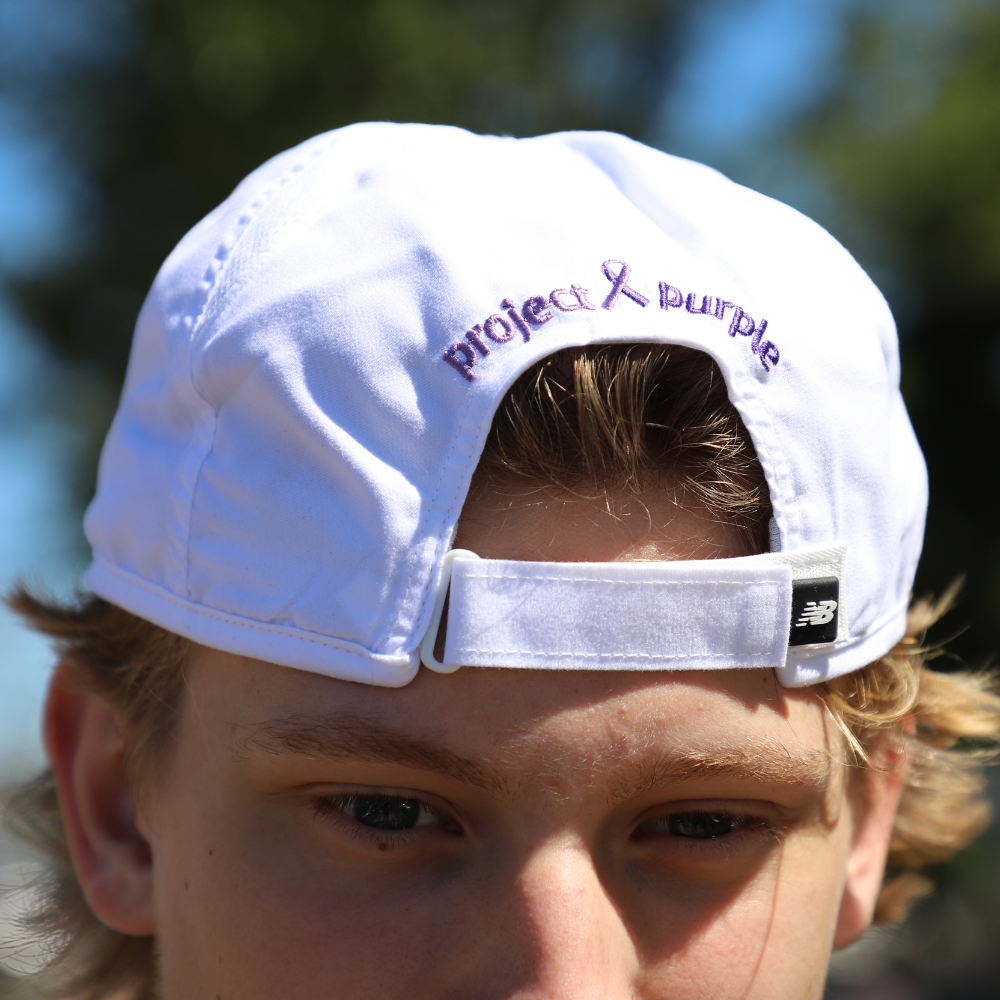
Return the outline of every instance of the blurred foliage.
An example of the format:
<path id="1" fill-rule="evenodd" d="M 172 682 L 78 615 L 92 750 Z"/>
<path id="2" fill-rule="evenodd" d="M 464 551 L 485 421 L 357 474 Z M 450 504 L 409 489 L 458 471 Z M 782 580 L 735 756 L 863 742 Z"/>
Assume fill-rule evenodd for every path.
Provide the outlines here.
<path id="1" fill-rule="evenodd" d="M 996 442 L 1000 424 L 1000 224 L 1000 3 L 970 0 L 933 4 L 910 2 L 866 5 L 853 17 L 851 51 L 834 94 L 803 131 L 811 155 L 849 208 L 844 217 L 863 218 L 869 239 L 839 231 L 837 218 L 825 220 L 868 267 L 895 272 L 886 285 L 901 330 L 904 394 L 930 470 L 931 501 L 924 555 L 917 581 L 917 592 L 940 590 L 960 571 L 968 574 L 964 599 L 941 627 L 944 635 L 969 623 L 969 631 L 947 645 L 975 666 L 1000 651 L 1000 456 Z"/>
<path id="2" fill-rule="evenodd" d="M 480 131 L 525 134 L 564 128 L 606 128 L 640 136 L 661 102 L 689 0 L 156 0 L 77 4 L 107 26 L 114 43 L 103 40 L 83 58 L 64 59 L 47 74 L 33 63 L 24 74 L 0 64 L 0 93 L 17 90 L 20 101 L 33 83 L 38 126 L 57 138 L 66 157 L 82 171 L 88 196 L 73 254 L 15 287 L 34 324 L 66 355 L 87 360 L 120 378 L 135 316 L 156 269 L 182 234 L 227 195 L 239 180 L 268 157 L 319 132 L 359 120 L 414 120 L 456 124 Z"/>

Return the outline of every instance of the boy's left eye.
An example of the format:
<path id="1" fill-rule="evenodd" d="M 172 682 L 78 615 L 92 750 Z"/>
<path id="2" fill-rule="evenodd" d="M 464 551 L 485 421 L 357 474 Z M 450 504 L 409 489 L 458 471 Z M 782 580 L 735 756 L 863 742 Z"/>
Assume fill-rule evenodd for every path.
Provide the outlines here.
<path id="1" fill-rule="evenodd" d="M 634 833 L 639 837 L 664 834 L 691 839 L 704 840 L 720 838 L 730 834 L 737 830 L 760 829 L 767 825 L 760 818 L 739 816 L 723 812 L 701 811 L 692 811 L 663 815 L 640 824 Z"/>
<path id="2" fill-rule="evenodd" d="M 375 829 L 391 831 L 401 831 L 419 827 L 441 827 L 445 822 L 438 812 L 418 799 L 374 794 L 337 795 L 317 802 L 317 812 L 329 812 L 331 806 L 347 814 L 364 826 Z"/>

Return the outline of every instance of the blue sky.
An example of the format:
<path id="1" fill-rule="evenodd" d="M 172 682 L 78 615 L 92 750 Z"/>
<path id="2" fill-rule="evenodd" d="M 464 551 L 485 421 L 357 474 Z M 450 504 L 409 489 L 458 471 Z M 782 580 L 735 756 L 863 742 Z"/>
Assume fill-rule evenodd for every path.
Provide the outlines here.
<path id="1" fill-rule="evenodd" d="M 705 0 L 676 94 L 663 106 L 663 123 L 671 151 L 724 164 L 737 158 L 741 148 L 762 147 L 787 121 L 821 95 L 835 65 L 841 41 L 839 14 L 850 0 Z M 46 414 L 45 395 L 57 390 L 62 376 L 56 364 L 0 301 L 0 587 L 6 591 L 15 577 L 22 576 L 62 593 L 73 587 L 84 569 L 76 514 L 61 471 L 76 443 L 72 429 Z M 21 270 L 56 250 L 71 231 L 73 198 L 69 178 L 42 141 L 32 138 L 14 108 L 0 101 L 0 270 Z M 44 642 L 21 628 L 6 611 L 0 611 L 0 782 L 31 772 L 42 760 L 37 728 L 40 704 L 52 657 Z M 0 21 L 7 38 L 26 28 L 34 5 L 14 2 Z M 34 6 L 35 15 L 49 5 Z"/>
<path id="2" fill-rule="evenodd" d="M 52 382 L 52 363 L 5 310 L 0 309 L 0 484 L 0 586 L 6 592 L 16 574 L 62 591 L 72 584 L 80 568 L 75 515 L 62 474 L 66 452 L 73 445 L 70 429 L 46 416 L 31 397 Z M 0 612 L 0 782 L 8 772 L 22 773 L 37 766 L 40 757 L 37 730 L 40 699 L 51 659 L 45 642 L 20 626 L 6 610 Z M 4 220 L 0 216 L 0 232 L 4 232 Z"/>
<path id="3" fill-rule="evenodd" d="M 720 155 L 729 160 L 742 146 L 759 144 L 822 95 L 834 71 L 843 37 L 843 14 L 852 0 L 711 0 L 703 6 L 694 31 L 690 55 L 682 69 L 678 89 L 664 105 L 664 123 L 670 138 L 670 151 L 707 159 Z"/>

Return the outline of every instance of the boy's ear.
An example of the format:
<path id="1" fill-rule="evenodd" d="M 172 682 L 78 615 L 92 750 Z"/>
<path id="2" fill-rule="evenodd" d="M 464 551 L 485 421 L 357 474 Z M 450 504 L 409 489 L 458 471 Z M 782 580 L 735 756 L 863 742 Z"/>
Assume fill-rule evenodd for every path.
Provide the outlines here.
<path id="1" fill-rule="evenodd" d="M 119 722 L 109 704 L 85 690 L 73 665 L 65 662 L 58 665 L 51 683 L 44 713 L 44 741 L 54 775 L 68 844 L 77 876 L 91 910 L 106 926 L 128 935 L 146 936 L 154 933 L 151 853 L 147 842 L 137 826 L 135 805 L 126 779 L 123 738 Z"/>
<path id="2" fill-rule="evenodd" d="M 857 792 L 854 805 L 857 812 L 854 842 L 848 859 L 846 880 L 834 938 L 834 949 L 843 948 L 859 938 L 870 926 L 881 887 L 895 819 L 904 785 L 906 769 L 905 761 L 898 758 L 884 770 L 872 769 L 865 774 L 865 788 Z"/>

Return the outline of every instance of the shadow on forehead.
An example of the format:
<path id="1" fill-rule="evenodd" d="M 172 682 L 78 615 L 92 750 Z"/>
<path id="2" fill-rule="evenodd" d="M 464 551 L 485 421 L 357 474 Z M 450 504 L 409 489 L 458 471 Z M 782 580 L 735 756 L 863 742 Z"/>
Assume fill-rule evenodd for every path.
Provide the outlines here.
<path id="1" fill-rule="evenodd" d="M 714 778 L 730 778 L 825 787 L 830 777 L 830 745 L 806 746 L 791 731 L 740 727 L 734 720 L 764 710 L 784 718 L 788 706 L 770 671 L 704 671 L 669 674 L 471 669 L 446 677 L 423 673 L 408 688 L 388 689 L 336 682 L 338 698 L 312 704 L 306 712 L 275 716 L 252 727 L 240 742 L 244 750 L 395 765 L 436 772 L 500 795 L 510 794 L 526 777 L 536 781 L 591 780 L 601 772 L 610 797 L 622 800 L 660 785 Z M 737 716 L 718 726 L 687 725 L 689 716 L 663 725 L 658 709 L 659 698 L 680 684 L 711 697 L 705 708 L 719 707 L 719 693 L 738 704 Z"/>
<path id="2" fill-rule="evenodd" d="M 780 687 L 772 669 L 691 670 L 687 671 L 553 670 L 488 668 L 464 668 L 453 675 L 441 676 L 422 669 L 409 687 L 398 690 L 409 692 L 415 701 L 430 703 L 440 698 L 448 700 L 455 698 L 479 704 L 493 698 L 516 699 L 525 715 L 536 712 L 541 716 L 588 708 L 620 699 L 669 697 L 671 689 L 693 688 L 711 697 L 720 697 L 752 713 L 766 711 L 787 719 L 789 698 L 813 698 L 808 692 L 790 692 Z"/>
<path id="3" fill-rule="evenodd" d="M 640 707 L 658 702 L 668 707 L 672 691 L 703 693 L 706 698 L 755 714 L 761 713 L 787 721 L 790 701 L 816 700 L 810 689 L 782 689 L 771 668 L 681 671 L 555 670 L 479 667 L 466 667 L 448 676 L 421 669 L 412 682 L 397 689 L 338 679 L 202 648 L 202 662 L 213 667 L 211 674 L 223 673 L 228 684 L 237 684 L 248 712 L 300 716 L 304 704 L 310 712 L 332 711 L 373 717 L 389 724 L 426 732 L 439 731 L 440 725 L 458 716 L 497 719 L 501 714 L 516 729 L 562 714 L 621 702 Z M 246 696 L 251 692 L 262 692 L 262 697 Z M 198 659 L 192 666 L 197 673 Z"/>

